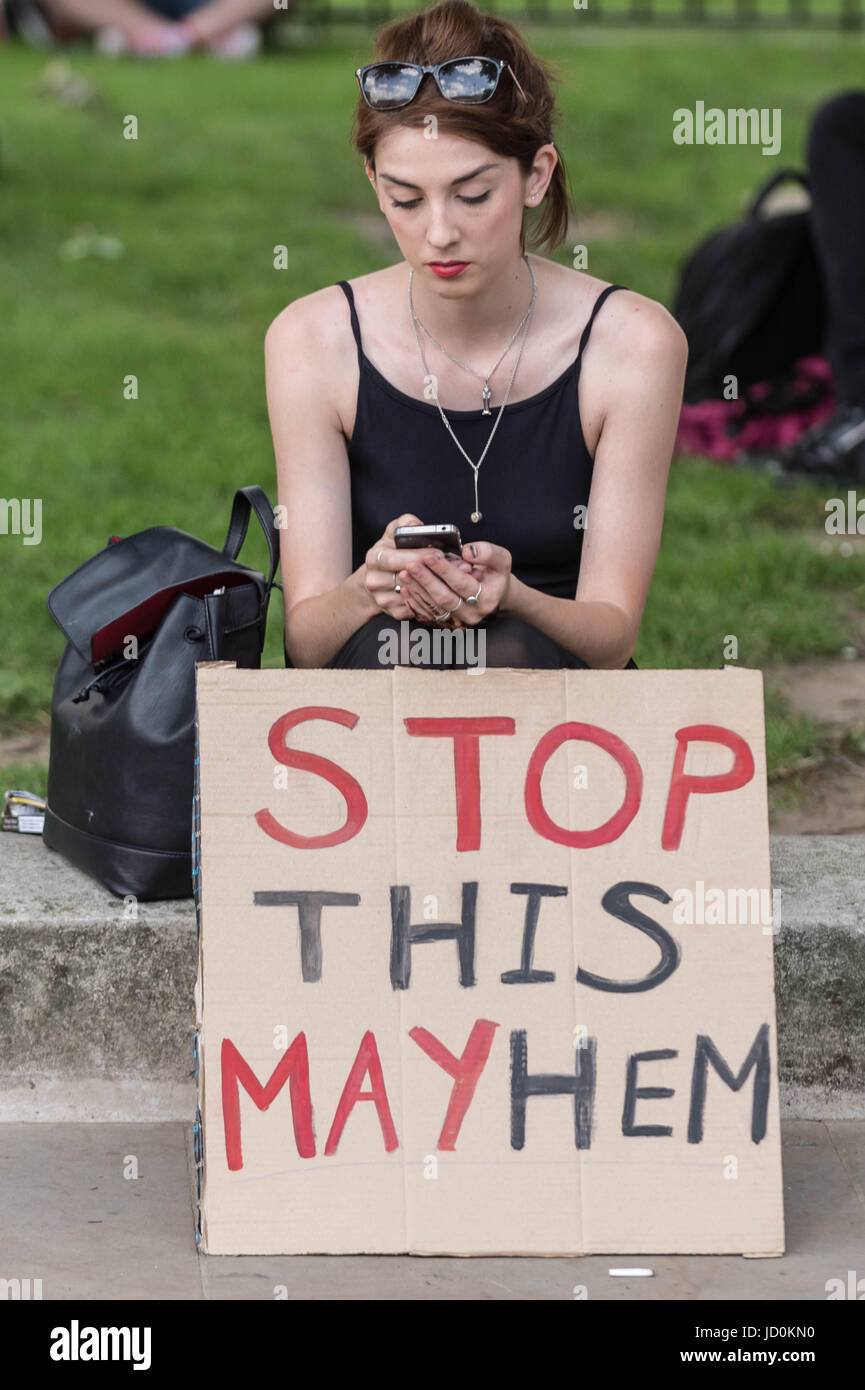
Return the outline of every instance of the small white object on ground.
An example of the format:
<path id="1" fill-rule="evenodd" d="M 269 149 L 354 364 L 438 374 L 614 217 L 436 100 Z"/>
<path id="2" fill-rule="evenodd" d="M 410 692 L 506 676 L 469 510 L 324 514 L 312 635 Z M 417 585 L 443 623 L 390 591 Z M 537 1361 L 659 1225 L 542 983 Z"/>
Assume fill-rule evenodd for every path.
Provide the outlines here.
<path id="1" fill-rule="evenodd" d="M 648 1268 L 612 1268 L 608 1271 L 611 1276 L 624 1277 L 649 1277 L 653 1276 L 653 1270 Z"/>
<path id="2" fill-rule="evenodd" d="M 191 40 L 174 25 L 166 23 L 154 25 L 138 39 L 132 39 L 120 28 L 108 26 L 99 29 L 94 33 L 93 49 L 106 57 L 131 56 L 147 58 L 180 57 L 189 52 L 192 46 Z"/>
<path id="3" fill-rule="evenodd" d="M 207 51 L 213 56 L 228 59 L 247 59 L 255 56 L 260 52 L 262 45 L 262 34 L 259 26 L 252 23 L 241 23 L 206 44 Z"/>
<path id="4" fill-rule="evenodd" d="M 97 30 L 94 35 L 93 44 L 95 50 L 105 56 L 112 57 L 129 53 L 130 46 L 122 29 L 110 26 L 106 26 Z"/>

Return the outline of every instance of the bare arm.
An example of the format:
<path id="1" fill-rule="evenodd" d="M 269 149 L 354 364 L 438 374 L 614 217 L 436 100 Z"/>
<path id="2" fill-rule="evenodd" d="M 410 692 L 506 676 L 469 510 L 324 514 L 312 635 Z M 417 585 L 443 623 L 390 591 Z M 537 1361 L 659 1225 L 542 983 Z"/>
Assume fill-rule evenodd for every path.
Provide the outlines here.
<path id="1" fill-rule="evenodd" d="M 184 21 L 201 41 L 210 41 L 238 24 L 265 18 L 274 12 L 273 0 L 212 0 L 183 17 Z"/>
<path id="2" fill-rule="evenodd" d="M 662 536 L 666 487 L 681 406 L 687 350 L 684 333 L 664 308 L 640 296 L 629 294 L 617 308 L 618 322 L 607 321 L 603 353 L 594 356 L 592 385 L 608 403 L 596 452 L 575 601 L 545 595 L 512 578 L 503 612 L 530 622 L 597 669 L 621 669 L 633 655 Z"/>
<path id="3" fill-rule="evenodd" d="M 285 607 L 285 641 L 290 660 L 297 667 L 323 667 L 359 627 L 380 610 L 363 582 L 365 565 L 352 572 L 350 477 L 345 439 L 313 346 L 321 332 L 322 305 L 311 306 L 309 298 L 291 304 L 272 321 L 265 338 L 265 370 L 267 403 L 273 441 L 283 525 L 280 540 Z"/>

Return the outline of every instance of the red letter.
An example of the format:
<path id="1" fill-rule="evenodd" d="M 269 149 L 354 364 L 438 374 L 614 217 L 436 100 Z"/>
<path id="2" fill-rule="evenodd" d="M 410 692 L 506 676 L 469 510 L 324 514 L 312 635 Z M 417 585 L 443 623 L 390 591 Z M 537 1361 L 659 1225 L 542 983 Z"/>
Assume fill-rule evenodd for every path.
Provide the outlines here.
<path id="1" fill-rule="evenodd" d="M 350 1073 L 339 1101 L 332 1126 L 326 1142 L 325 1155 L 332 1155 L 336 1150 L 349 1114 L 358 1100 L 374 1100 L 384 1137 L 386 1153 L 399 1147 L 387 1098 L 381 1066 L 373 1031 L 367 1031 L 364 1035 Z M 361 1081 L 368 1072 L 373 1090 L 365 1092 L 360 1090 Z"/>
<path id="2" fill-rule="evenodd" d="M 662 835 L 662 848 L 666 850 L 679 849 L 687 802 L 692 792 L 711 794 L 740 788 L 750 780 L 754 773 L 754 761 L 749 745 L 741 736 L 724 727 L 712 725 L 693 725 L 676 731 L 677 744 Z M 684 768 L 688 745 L 692 741 L 705 741 L 719 743 L 729 748 L 734 754 L 733 767 L 726 773 L 704 776 L 684 774 Z"/>
<path id="3" fill-rule="evenodd" d="M 455 1080 L 437 1147 L 441 1150 L 454 1150 L 461 1125 L 473 1097 L 478 1080 L 488 1057 L 497 1023 L 482 1019 L 475 1022 L 462 1056 L 458 1059 L 433 1035 L 422 1027 L 416 1027 L 408 1034 L 425 1053 Z"/>
<path id="4" fill-rule="evenodd" d="M 230 1039 L 224 1038 L 221 1050 L 222 1098 L 226 1153 L 229 1171 L 236 1171 L 243 1167 L 241 1136 L 239 1086 L 242 1085 L 260 1110 L 266 1110 L 289 1078 L 290 1098 L 295 1139 L 300 1158 L 315 1157 L 309 1082 L 308 1054 L 305 1036 L 301 1031 L 294 1040 L 263 1087 L 244 1058 Z"/>
<path id="5" fill-rule="evenodd" d="M 530 823 L 539 834 L 554 842 L 580 848 L 591 848 L 611 842 L 619 837 L 637 814 L 641 800 L 643 780 L 640 764 L 632 750 L 617 736 L 597 726 L 570 721 L 553 728 L 541 738 L 530 759 L 525 786 L 525 806 Z M 556 825 L 548 815 L 542 803 L 541 780 L 547 761 L 564 741 L 578 739 L 594 743 L 611 754 L 623 770 L 626 780 L 625 796 L 621 807 L 608 821 L 595 830 L 571 831 Z"/>
<path id="6" fill-rule="evenodd" d="M 341 792 L 347 802 L 347 816 L 342 828 L 317 836 L 303 836 L 283 827 L 267 809 L 255 813 L 255 821 L 266 834 L 291 847 L 311 849 L 333 846 L 352 839 L 365 824 L 368 808 L 364 793 L 359 783 L 337 764 L 321 756 L 287 748 L 285 744 L 286 733 L 297 724 L 314 719 L 327 719 L 353 730 L 360 716 L 338 708 L 312 706 L 299 708 L 279 718 L 269 731 L 268 744 L 274 758 L 285 765 L 316 773 Z"/>
<path id="7" fill-rule="evenodd" d="M 483 734 L 514 734 L 515 722 L 511 717 L 409 717 L 404 720 L 408 733 L 413 736 L 440 737 L 453 736 L 457 823 L 457 851 L 479 850 L 481 843 L 480 779 L 479 774 L 479 736 Z"/>

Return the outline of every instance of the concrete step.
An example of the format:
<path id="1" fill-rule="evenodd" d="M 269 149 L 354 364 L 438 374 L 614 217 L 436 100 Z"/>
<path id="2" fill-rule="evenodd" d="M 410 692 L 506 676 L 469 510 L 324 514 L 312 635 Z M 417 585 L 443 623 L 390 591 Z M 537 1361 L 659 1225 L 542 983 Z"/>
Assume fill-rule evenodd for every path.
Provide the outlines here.
<path id="1" fill-rule="evenodd" d="M 4 1048 L 0 1067 L 0 1121 L 136 1121 L 188 1119 L 195 1109 L 192 1057 L 196 936 L 192 901 L 125 904 L 43 845 L 39 837 L 0 833 L 0 1023 Z M 775 907 L 775 947 L 782 1115 L 801 1119 L 864 1119 L 865 1108 L 865 837 L 859 836 L 773 837 L 771 851 Z"/>

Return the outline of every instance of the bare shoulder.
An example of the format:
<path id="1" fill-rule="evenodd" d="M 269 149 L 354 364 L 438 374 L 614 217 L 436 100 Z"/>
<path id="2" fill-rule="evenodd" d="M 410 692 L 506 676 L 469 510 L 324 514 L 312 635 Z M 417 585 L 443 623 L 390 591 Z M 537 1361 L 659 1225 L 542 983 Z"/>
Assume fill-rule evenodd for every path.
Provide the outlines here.
<path id="1" fill-rule="evenodd" d="M 657 360 L 660 356 L 675 365 L 687 361 L 688 347 L 686 335 L 671 313 L 660 303 L 634 291 L 622 288 L 608 297 L 593 326 L 593 336 L 596 346 L 614 353 L 625 351 L 633 363 L 644 363 L 649 358 Z"/>
<path id="2" fill-rule="evenodd" d="M 335 283 L 303 296 L 289 303 L 271 322 L 266 336 L 278 340 L 305 333 L 311 336 L 317 345 L 330 349 L 344 343 L 346 325 L 349 321 L 348 299 L 340 285 Z M 392 287 L 398 277 L 400 266 L 394 265 L 347 280 L 356 301 L 366 299 L 369 295 Z M 353 344 L 353 339 L 349 331 L 349 341 Z"/>
<path id="3" fill-rule="evenodd" d="M 632 290 L 621 288 L 607 298 L 592 327 L 593 355 L 617 353 L 626 348 L 631 354 L 656 356 L 659 352 L 677 358 L 687 355 L 687 340 L 678 323 L 663 305 Z M 537 273 L 539 262 L 545 277 L 552 288 L 559 315 L 579 327 L 587 322 L 598 299 L 610 282 L 533 255 L 532 260 Z"/>
<path id="4" fill-rule="evenodd" d="M 353 436 L 358 390 L 358 352 L 352 328 L 348 297 L 338 282 L 295 299 L 277 314 L 267 329 L 264 342 L 266 375 L 270 395 L 286 401 L 303 398 L 308 408 L 313 402 L 319 415 L 326 415 L 347 441 Z M 370 318 L 367 305 L 371 294 L 374 308 L 387 282 L 393 279 L 393 267 L 348 280 L 364 331 L 365 339 L 375 341 L 375 320 Z"/>
<path id="5" fill-rule="evenodd" d="M 352 344 L 351 333 L 346 334 L 348 311 L 346 296 L 337 283 L 302 296 L 286 305 L 271 322 L 265 334 L 265 347 L 268 352 L 282 353 L 295 351 L 302 347 L 306 364 L 313 364 L 318 361 L 333 363 L 335 354 L 339 357 L 346 349 L 346 336 Z"/>

